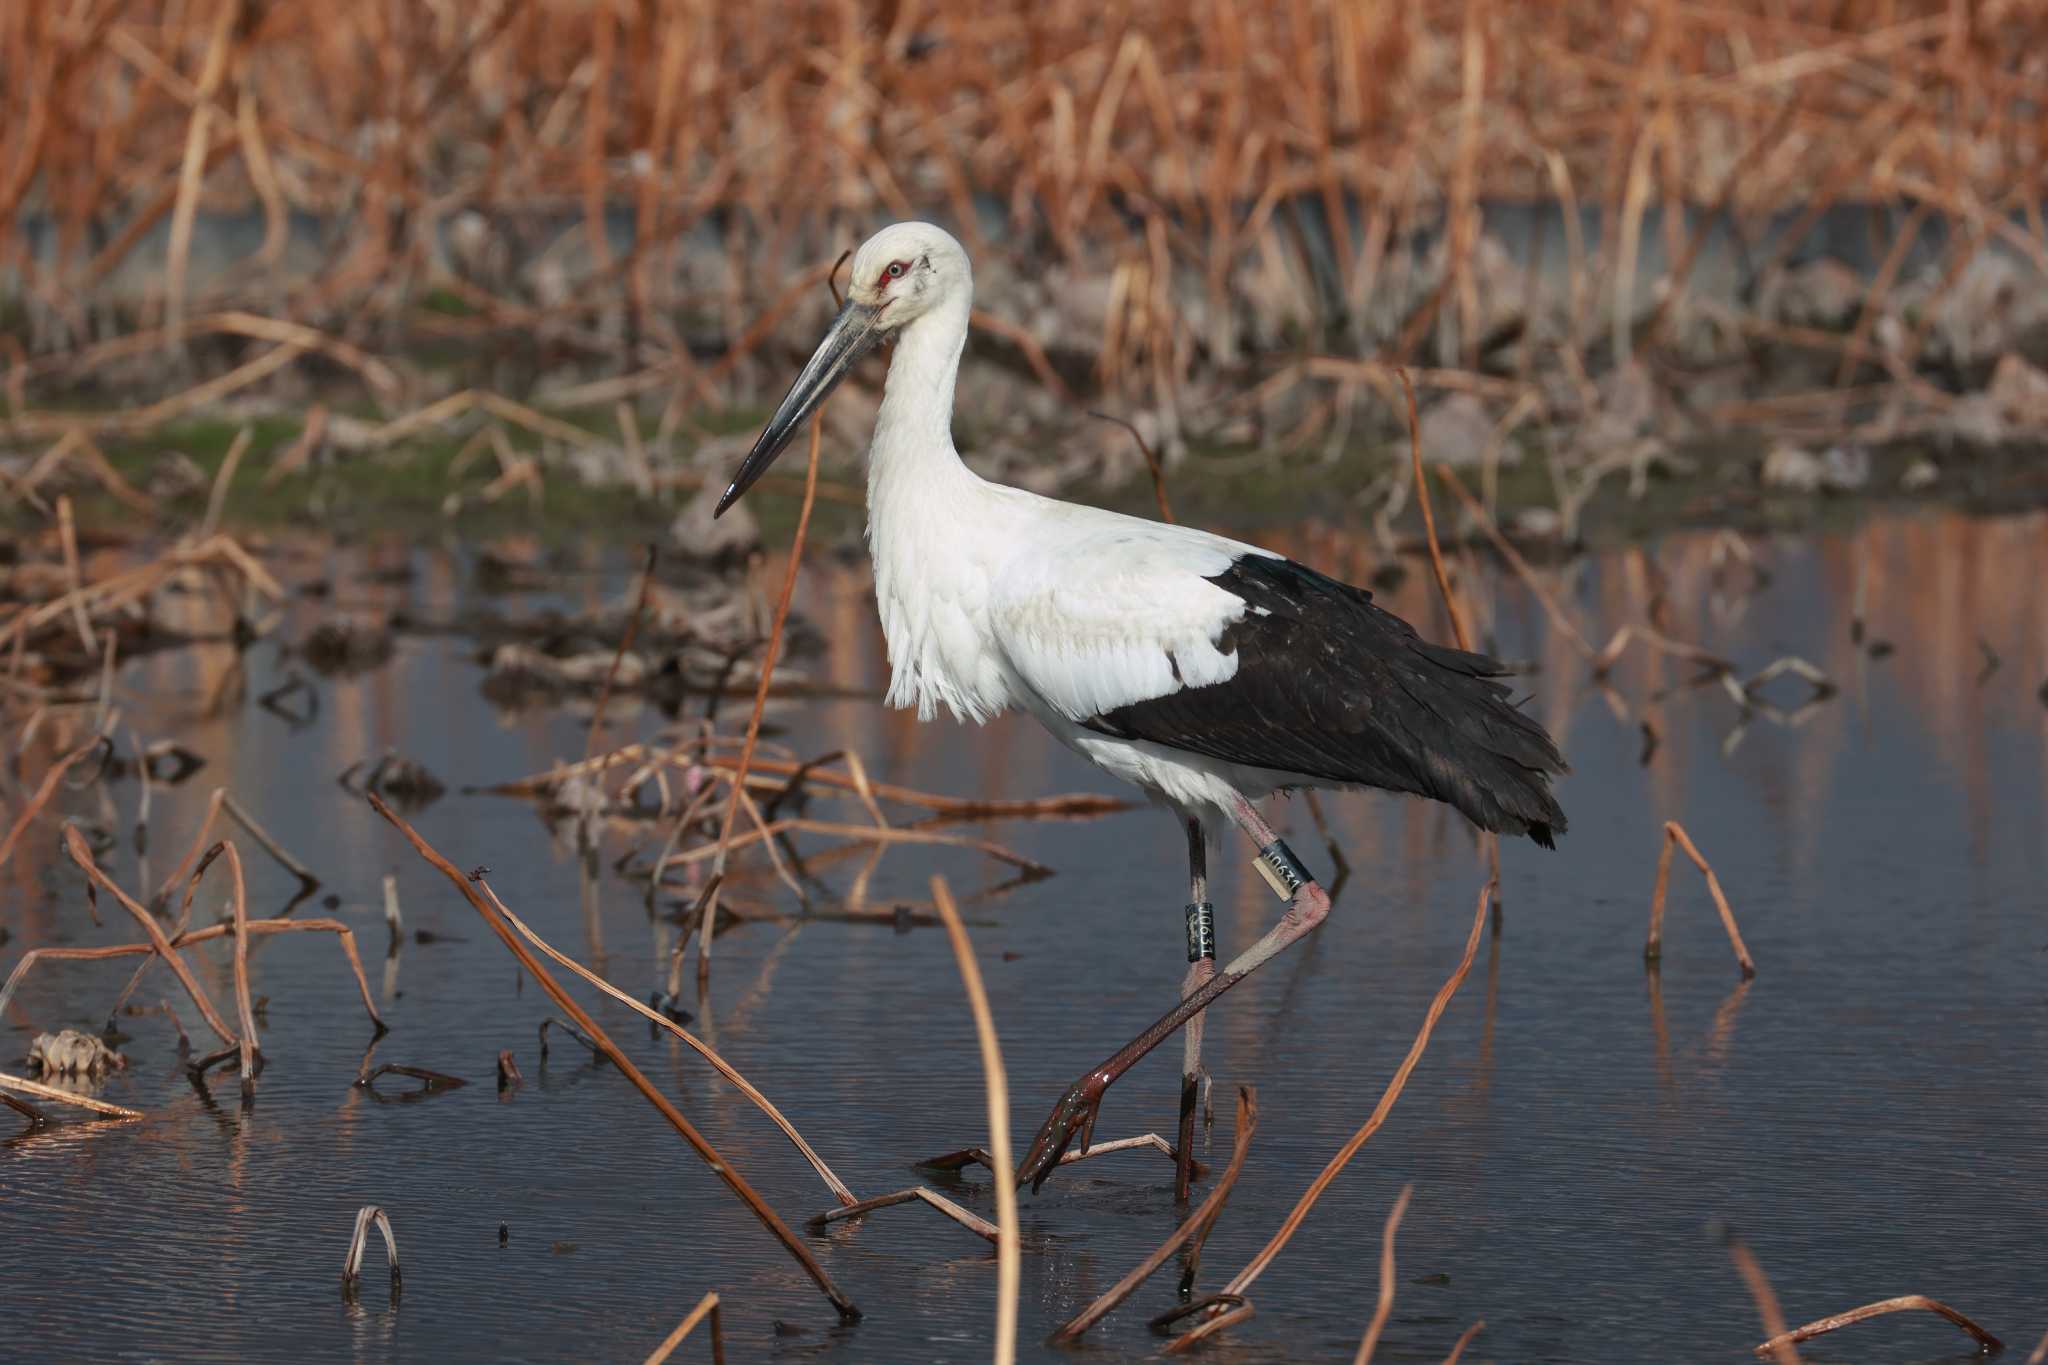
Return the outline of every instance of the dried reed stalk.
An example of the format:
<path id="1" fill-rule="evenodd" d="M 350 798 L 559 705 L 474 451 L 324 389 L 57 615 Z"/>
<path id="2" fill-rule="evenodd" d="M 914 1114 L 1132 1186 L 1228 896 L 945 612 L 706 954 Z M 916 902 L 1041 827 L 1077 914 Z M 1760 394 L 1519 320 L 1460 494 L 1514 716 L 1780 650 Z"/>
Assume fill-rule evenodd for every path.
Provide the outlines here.
<path id="1" fill-rule="evenodd" d="M 146 1117 L 142 1112 L 126 1108 L 86 1096 L 74 1094 L 36 1081 L 0 1072 L 0 1088 L 15 1091 L 46 1100 L 74 1105 L 108 1117 L 124 1119 L 140 1119 Z"/>
<path id="2" fill-rule="evenodd" d="M 1415 493 L 1423 518 L 1432 569 L 1459 648 L 1468 651 L 1472 647 L 1463 617 L 1451 590 L 1440 547 L 1427 483 L 1423 471 L 1419 425 L 1414 388 L 1404 368 L 1397 366 L 1392 370 L 1400 380 L 1405 395 L 1411 447 L 1411 461 Z"/>
<path id="3" fill-rule="evenodd" d="M 2048 1362 L 2048 1333 L 2044 1333 L 2043 1337 L 2026 1361 L 2025 1365 L 2044 1365 L 2044 1362 Z"/>
<path id="4" fill-rule="evenodd" d="M 1390 1315 L 1395 1296 L 1395 1237 L 1398 1226 L 1411 1197 L 1413 1185 L 1403 1186 L 1389 1214 L 1384 1227 L 1377 1302 L 1373 1316 L 1355 1355 L 1353 1365 L 1368 1365 L 1372 1358 L 1381 1334 Z"/>
<path id="5" fill-rule="evenodd" d="M 231 883 L 233 926 L 233 973 L 240 1023 L 239 1055 L 240 1079 L 246 1085 L 253 1080 L 259 1055 L 252 1000 L 248 977 L 248 925 L 244 879 L 238 851 L 232 841 L 225 841 L 223 847 Z"/>
<path id="6" fill-rule="evenodd" d="M 210 536 L 216 531 L 223 512 L 228 491 L 241 462 L 251 443 L 252 428 L 244 425 L 233 439 L 212 484 L 199 534 L 203 537 Z"/>
<path id="7" fill-rule="evenodd" d="M 1475 1322 L 1466 1329 L 1455 1342 L 1452 1350 L 1446 1358 L 1442 1365 L 1457 1365 L 1469 1343 L 1485 1326 L 1485 1321 L 1482 1319 Z"/>
<path id="8" fill-rule="evenodd" d="M 726 842 L 724 852 L 740 849 L 759 842 L 772 846 L 773 837 L 784 833 L 803 832 L 869 842 L 957 847 L 980 851 L 1033 877 L 1051 874 L 1050 868 L 991 841 L 933 831 L 882 826 L 870 826 L 788 817 L 756 828 L 753 832 L 736 836 Z M 721 846 L 709 844 L 666 857 L 665 866 L 685 865 L 710 859 L 715 861 Z"/>
<path id="9" fill-rule="evenodd" d="M 861 1311 L 835 1284 L 806 1248 L 736 1170 L 661 1093 L 524 945 L 496 909 L 480 894 L 470 880 L 419 835 L 407 821 L 373 792 L 366 796 L 372 807 L 404 835 L 421 857 L 444 875 L 561 1009 L 604 1049 L 607 1058 L 677 1131 L 796 1260 L 846 1321 L 858 1320 Z"/>
<path id="10" fill-rule="evenodd" d="M 0 1089 L 0 1104 L 26 1119 L 31 1131 L 45 1127 L 48 1121 L 45 1115 L 34 1106 L 10 1093 Z"/>
<path id="11" fill-rule="evenodd" d="M 4 837 L 0 837 L 0 866 L 5 864 L 25 830 L 50 801 L 64 775 L 73 764 L 99 749 L 104 742 L 99 736 L 95 737 L 62 756 L 47 770 L 35 791 L 21 809 Z"/>
<path id="12" fill-rule="evenodd" d="M 134 900 L 97 866 L 86 843 L 75 827 L 67 825 L 64 832 L 67 853 L 94 884 L 106 890 L 142 925 L 156 954 L 170 966 L 210 1029 L 226 1044 L 233 1046 L 237 1040 L 176 949 L 170 943 L 152 915 Z"/>
<path id="13" fill-rule="evenodd" d="M 998 1294 L 994 1365 L 1012 1365 L 1015 1359 L 1018 1304 L 1021 1269 L 1018 1214 L 1009 1129 L 1009 1109 L 1006 1074 L 990 1008 L 971 942 L 944 877 L 935 875 L 931 879 L 932 896 L 943 918 L 973 1016 L 983 1065 L 998 1227 Z"/>
<path id="14" fill-rule="evenodd" d="M 585 760 L 592 758 L 602 729 L 605 714 L 622 660 L 631 648 L 646 608 L 653 581 L 659 548 L 651 542 L 647 549 L 633 608 L 605 676 L 596 702 L 586 743 Z"/>
<path id="15" fill-rule="evenodd" d="M 1660 855 L 1651 908 L 1649 932 L 1644 951 L 1645 961 L 1653 963 L 1661 961 L 1661 933 L 1674 846 L 1682 846 L 1693 863 L 1702 872 L 1732 946 L 1744 979 L 1753 978 L 1756 973 L 1755 965 L 1744 943 L 1731 908 L 1712 868 L 1680 824 L 1674 820 L 1664 824 L 1664 840 Z"/>
<path id="16" fill-rule="evenodd" d="M 1495 885 L 1490 879 L 1480 890 L 1468 937 L 1458 966 L 1436 993 L 1413 1043 L 1366 1122 L 1325 1165 L 1266 1244 L 1218 1293 L 1189 1305 L 1182 1313 L 1186 1316 L 1207 1305 L 1227 1309 L 1198 1324 L 1169 1345 L 1168 1354 L 1178 1353 L 1249 1314 L 1245 1291 L 1268 1268 L 1300 1226 L 1318 1199 L 1358 1150 L 1382 1126 L 1424 1052 L 1439 1018 L 1471 969 Z"/>
<path id="17" fill-rule="evenodd" d="M 171 893 L 193 866 L 217 818 L 224 812 L 283 867 L 301 882 L 302 892 L 310 892 L 320 886 L 320 879 L 304 864 L 282 847 L 231 793 L 226 786 L 215 789 L 209 798 L 207 811 L 184 856 L 160 886 L 153 901 L 160 908 L 168 904 Z"/>
<path id="18" fill-rule="evenodd" d="M 1013 800 L 950 796 L 871 780 L 865 783 L 869 798 L 922 807 L 938 816 L 961 819 L 1086 818 L 1131 809 L 1134 804 L 1126 799 L 1092 793 L 1072 793 Z M 571 777 L 587 777 L 626 763 L 696 766 L 735 772 L 737 758 L 700 751 L 699 741 L 695 740 L 665 751 L 646 744 L 629 744 L 585 761 L 562 764 L 531 776 L 474 790 L 485 794 L 531 798 L 546 797 Z M 822 768 L 822 763 L 852 758 L 848 751 L 800 762 L 764 757 L 757 752 L 744 779 L 749 786 L 787 796 L 794 785 L 817 785 L 859 794 L 863 779 Z M 742 742 L 739 737 L 711 736 L 711 742 Z"/>
<path id="19" fill-rule="evenodd" d="M 69 592 L 65 595 L 71 604 L 71 615 L 81 643 L 87 655 L 97 654 L 99 650 L 95 636 L 82 604 L 80 593 L 83 586 L 80 560 L 71 501 L 68 496 L 59 496 L 56 504 L 59 524 L 61 548 Z"/>
<path id="20" fill-rule="evenodd" d="M 484 878 L 477 881 L 494 906 L 534 947 L 606 994 L 677 1037 L 706 1060 L 770 1118 L 800 1152 L 843 1205 L 854 1205 L 856 1197 L 769 1099 L 717 1053 L 668 1016 L 646 1006 L 547 943 L 507 906 Z"/>
<path id="21" fill-rule="evenodd" d="M 811 424 L 805 491 L 790 549 L 775 613 L 762 660 L 755 695 L 739 759 L 734 770 L 732 793 L 725 808 L 711 874 L 722 884 L 736 816 L 743 799 L 745 779 L 755 751 L 768 692 L 781 647 L 815 495 L 825 407 L 822 403 Z M 717 912 L 718 897 L 715 888 L 697 925 L 698 951 L 697 980 L 700 997 L 708 988 L 712 939 L 711 928 Z"/>
<path id="22" fill-rule="evenodd" d="M 1795 1329 L 1782 1332 L 1754 1348 L 1754 1355 L 1775 1356 L 1782 1349 L 1882 1315 L 1901 1311 L 1922 1310 L 1933 1313 L 1956 1325 L 1974 1340 L 1980 1354 L 1989 1355 L 2004 1350 L 2004 1343 L 1963 1314 L 1943 1303 L 1923 1295 L 1911 1294 L 1875 1302 L 1810 1322 Z"/>
<path id="23" fill-rule="evenodd" d="M 374 1004 L 350 928 L 331 918 L 288 919 L 270 918 L 247 921 L 242 929 L 252 938 L 273 934 L 323 932 L 336 934 L 353 974 L 368 1015 L 380 1034 L 387 1030 Z M 153 963 L 158 953 L 153 943 L 143 942 L 91 948 L 40 947 L 26 951 L 0 989 L 0 1013 L 4 1011 L 18 985 L 33 964 L 43 960 L 101 960 L 124 956 L 147 956 Z M 231 922 L 188 932 L 180 928 L 169 941 L 175 951 L 237 932 Z M 112 1012 L 118 1012 L 137 988 L 150 962 L 144 962 L 117 1000 Z M 185 907 L 189 914 L 189 895 Z"/>
<path id="24" fill-rule="evenodd" d="M 1731 1228 L 1725 1232 L 1726 1245 L 1732 1261 L 1754 1302 L 1765 1331 L 1771 1335 L 1767 1345 L 1777 1365 L 1799 1365 L 1799 1356 L 1790 1339 L 1781 1306 L 1759 1262 Z"/>
<path id="25" fill-rule="evenodd" d="M 1255 1093 L 1250 1087 L 1240 1087 L 1238 1092 L 1232 1154 L 1225 1171 L 1205 1200 L 1186 1221 L 1141 1263 L 1053 1334 L 1052 1342 L 1074 1341 L 1127 1298 L 1142 1282 L 1159 1269 L 1174 1252 L 1211 1226 L 1218 1218 L 1241 1171 L 1257 1124 L 1258 1112 Z M 1103 1149 L 1100 1144 L 1086 1154 L 1092 1156 Z"/>
<path id="26" fill-rule="evenodd" d="M 687 1314 L 670 1334 L 644 1361 L 642 1365 L 662 1365 L 698 1325 L 708 1318 L 713 1365 L 724 1365 L 722 1328 L 719 1315 L 719 1296 L 714 1292 L 707 1292 L 694 1308 Z"/>
<path id="27" fill-rule="evenodd" d="M 1131 435 L 1147 465 L 1161 519 L 1168 524 L 1174 524 L 1176 520 L 1171 511 L 1165 485 L 1164 470 L 1157 454 L 1134 424 L 1126 420 L 1104 412 L 1093 411 L 1088 415 L 1122 427 Z"/>
<path id="28" fill-rule="evenodd" d="M 1001 1229 L 927 1187 L 917 1186 L 839 1206 L 812 1217 L 807 1224 L 813 1228 L 822 1228 L 833 1222 L 848 1220 L 882 1208 L 918 1200 L 939 1211 L 993 1244 L 1000 1244 Z"/>
<path id="29" fill-rule="evenodd" d="M 373 1224 L 381 1235 L 386 1249 L 393 1294 L 397 1293 L 401 1285 L 401 1267 L 395 1236 L 389 1217 L 380 1206 L 364 1205 L 356 1213 L 342 1273 L 344 1293 L 350 1293 L 358 1286 L 369 1232 Z"/>

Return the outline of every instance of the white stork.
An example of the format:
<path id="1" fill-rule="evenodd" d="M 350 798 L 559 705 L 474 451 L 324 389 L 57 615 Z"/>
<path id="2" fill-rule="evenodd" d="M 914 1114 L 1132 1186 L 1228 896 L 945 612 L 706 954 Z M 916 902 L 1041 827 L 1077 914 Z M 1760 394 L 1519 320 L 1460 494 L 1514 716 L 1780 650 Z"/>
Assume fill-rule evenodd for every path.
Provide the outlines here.
<path id="1" fill-rule="evenodd" d="M 1187 830 L 1191 892 L 1186 918 L 1190 964 L 1179 1005 L 1068 1089 L 1040 1130 L 1017 1175 L 1037 1188 L 1078 1134 L 1085 1152 L 1103 1094 L 1123 1071 L 1186 1023 L 1177 1190 L 1184 1199 L 1199 1065 L 1201 1011 L 1218 996 L 1324 920 L 1330 899 L 1251 804 L 1276 791 L 1307 787 L 1374 787 L 1448 802 L 1485 830 L 1527 835 L 1547 848 L 1567 822 L 1548 785 L 1567 768 L 1545 730 L 1510 703 L 1497 662 L 1430 643 L 1359 590 L 1255 546 L 988 483 L 962 464 L 950 432 L 958 365 L 968 334 L 973 283 L 968 255 L 952 236 L 931 224 L 905 221 L 880 230 L 855 253 L 848 299 L 717 504 L 723 513 L 769 466 L 861 354 L 887 337 L 896 340 L 870 450 L 867 504 L 877 599 L 892 672 L 888 704 L 980 723 L 1015 706 L 1030 711 L 1061 743 L 1175 811 Z M 1257 866 L 1287 907 L 1270 931 L 1216 971 L 1212 909 L 1205 893 L 1205 819 L 1233 821 L 1257 847 Z"/>

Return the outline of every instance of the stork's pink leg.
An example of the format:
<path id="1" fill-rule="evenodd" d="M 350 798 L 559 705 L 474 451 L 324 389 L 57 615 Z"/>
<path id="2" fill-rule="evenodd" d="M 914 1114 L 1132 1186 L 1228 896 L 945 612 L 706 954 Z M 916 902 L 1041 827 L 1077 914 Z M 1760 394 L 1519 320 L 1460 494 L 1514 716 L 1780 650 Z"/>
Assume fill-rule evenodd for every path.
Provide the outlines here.
<path id="1" fill-rule="evenodd" d="M 1055 1105 L 1020 1165 L 1017 1182 L 1038 1188 L 1077 1136 L 1086 1151 L 1102 1098 L 1111 1084 L 1158 1044 L 1200 1013 L 1217 997 L 1321 923 L 1329 911 L 1329 898 L 1251 805 L 1239 797 L 1232 813 L 1234 821 L 1259 847 L 1260 871 L 1288 903 L 1284 914 L 1267 933 L 1185 997 L 1180 1004 L 1097 1067 L 1078 1079 Z"/>

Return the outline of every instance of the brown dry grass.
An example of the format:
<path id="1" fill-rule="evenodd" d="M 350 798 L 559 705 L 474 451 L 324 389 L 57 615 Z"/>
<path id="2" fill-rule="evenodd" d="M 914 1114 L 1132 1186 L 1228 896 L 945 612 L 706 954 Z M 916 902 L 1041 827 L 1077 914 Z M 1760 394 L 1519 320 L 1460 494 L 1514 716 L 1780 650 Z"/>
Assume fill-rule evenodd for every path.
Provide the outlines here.
<path id="1" fill-rule="evenodd" d="M 1649 208 L 1690 204 L 1745 217 L 1791 205 L 1906 199 L 1960 227 L 1953 269 L 1990 242 L 2048 269 L 2041 213 L 2048 11 L 2017 3 L 1566 4 L 1536 7 L 1447 1 L 1363 8 L 1328 0 L 1269 6 L 910 4 L 716 6 L 701 0 L 505 0 L 493 5 L 216 0 L 86 0 L 73 6 L 13 5 L 0 14 L 0 255 L 33 319 L 7 385 L 17 410 L 30 383 L 76 373 L 111 321 L 93 312 L 114 272 L 160 250 L 139 315 L 110 323 L 172 349 L 236 320 L 261 349 L 209 398 L 320 355 L 353 372 L 381 405 L 414 386 L 365 346 L 391 322 L 456 339 L 533 328 L 629 370 L 598 401 L 666 388 L 693 401 L 711 400 L 846 240 L 886 218 L 942 211 L 962 225 L 971 246 L 1106 273 L 1109 296 L 1090 312 L 1097 380 L 1159 409 L 1175 409 L 1195 367 L 1241 356 L 1231 319 L 1251 310 L 1267 332 L 1298 321 L 1325 344 L 1352 339 L 1373 291 L 1409 268 L 1407 232 L 1442 222 L 1450 271 L 1381 359 L 1405 360 L 1441 316 L 1458 324 L 1460 359 L 1477 359 L 1483 198 L 1554 198 L 1599 208 L 1612 228 L 1590 254 L 1572 223 L 1572 327 L 1563 364 L 1584 389 L 1587 338 L 1611 330 L 1617 359 L 1629 356 L 1634 263 L 1646 257 Z M 264 229 L 239 267 L 202 280 L 191 257 L 198 214 L 259 215 Z M 1665 212 L 1663 259 L 1672 262 L 1650 332 L 1661 329 L 1698 256 L 1703 228 Z M 533 258 L 577 254 L 571 287 L 526 290 L 491 250 Z M 1029 329 L 989 316 L 1052 393 L 1066 388 Z M 294 265 L 293 213 L 345 227 Z M 714 361 L 693 356 L 684 316 L 733 339 Z M 506 229 L 473 251 L 448 237 L 470 212 Z M 716 215 L 729 261 L 682 238 Z M 1873 304 L 1894 285 L 1902 248 L 1883 243 Z M 421 313 L 429 287 L 458 294 L 466 316 Z M 1601 320 L 1587 279 L 1624 280 Z M 981 205 L 1007 219 L 999 243 L 983 242 Z M 171 415 L 150 409 L 93 423 L 102 430 Z M 1862 309 L 1844 378 L 1878 309 Z M 1311 250 L 1297 205 L 1328 242 Z"/>

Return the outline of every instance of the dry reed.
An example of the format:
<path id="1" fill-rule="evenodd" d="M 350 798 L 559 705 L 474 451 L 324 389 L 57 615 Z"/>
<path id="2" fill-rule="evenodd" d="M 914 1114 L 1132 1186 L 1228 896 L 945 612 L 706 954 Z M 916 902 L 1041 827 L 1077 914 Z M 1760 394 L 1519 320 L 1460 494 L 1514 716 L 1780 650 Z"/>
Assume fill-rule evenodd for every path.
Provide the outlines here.
<path id="1" fill-rule="evenodd" d="M 472 881 L 422 838 L 404 818 L 372 792 L 366 798 L 375 810 L 398 829 L 423 859 L 445 876 L 556 1004 L 602 1048 L 607 1058 L 689 1144 L 800 1265 L 845 1320 L 857 1320 L 861 1311 L 836 1285 L 808 1250 L 738 1172 L 652 1083 L 521 942 L 507 922 L 477 890 Z"/>
<path id="2" fill-rule="evenodd" d="M 1188 1219 L 1140 1264 L 1052 1334 L 1055 1342 L 1075 1341 L 1161 1267 L 1176 1250 L 1205 1233 L 1219 1217 L 1242 1169 L 1256 1125 L 1258 1113 L 1255 1092 L 1248 1087 L 1240 1087 L 1238 1092 L 1232 1156 L 1216 1186 Z M 1087 1154 L 1092 1156 L 1102 1149 L 1099 1145 Z"/>
<path id="3" fill-rule="evenodd" d="M 1369 1365 L 1392 1309 L 1395 1296 L 1395 1234 L 1412 1194 L 1413 1185 L 1404 1185 L 1389 1214 L 1384 1226 L 1377 1301 L 1373 1316 L 1355 1354 L 1353 1365 Z"/>
<path id="4" fill-rule="evenodd" d="M 402 1279 L 398 1248 L 390 1219 L 383 1208 L 373 1205 L 364 1205 L 356 1213 L 342 1271 L 342 1283 L 344 1296 L 352 1296 L 358 1287 L 369 1233 L 373 1225 L 381 1235 L 387 1254 L 392 1294 L 396 1296 L 400 1291 Z"/>
<path id="5" fill-rule="evenodd" d="M 1781 1305 L 1760 1264 L 1731 1227 L 1724 1230 L 1726 1245 L 1732 1262 L 1754 1302 L 1765 1331 L 1769 1334 L 1769 1352 L 1777 1365 L 1799 1365 L 1799 1355 L 1790 1339 Z"/>
<path id="6" fill-rule="evenodd" d="M 1219 1291 L 1188 1304 L 1175 1315 L 1183 1318 L 1209 1306 L 1223 1309 L 1187 1331 L 1169 1346 L 1168 1353 L 1180 1353 L 1231 1323 L 1249 1317 L 1251 1306 L 1244 1293 L 1281 1252 L 1329 1185 L 1361 1147 L 1380 1129 L 1423 1055 L 1438 1020 L 1471 968 L 1486 919 L 1495 884 L 1489 880 L 1479 893 L 1472 923 L 1458 966 L 1435 994 L 1417 1035 L 1368 1119 L 1324 1166 L 1262 1249 Z"/>
<path id="7" fill-rule="evenodd" d="M 2037 225 L 2041 187 L 2035 53 L 2048 37 L 2048 19 L 2027 5 L 1957 11 L 1940 0 L 1907 0 L 1876 20 L 1854 8 L 1459 5 L 1366 16 L 1333 0 L 1242 12 L 1139 3 L 1107 37 L 1083 10 L 963 4 L 903 9 L 881 26 L 862 9 L 761 7 L 704 15 L 672 2 L 618 8 L 520 0 L 396 25 L 377 7 L 110 0 L 78 16 L 18 5 L 0 20 L 0 257 L 10 259 L 33 324 L 8 377 L 16 432 L 131 429 L 199 408 L 312 356 L 342 368 L 379 404 L 421 400 L 421 377 L 365 351 L 363 337 L 536 335 L 626 370 L 577 386 L 592 404 L 663 390 L 688 401 L 716 401 L 828 269 L 820 259 L 783 282 L 845 224 L 944 208 L 987 259 L 1024 254 L 1108 276 L 1112 305 L 1083 323 L 1098 375 L 1177 420 L 1198 368 L 1227 374 L 1274 333 L 1404 363 L 1425 345 L 1481 376 L 1487 201 L 1553 196 L 1566 206 L 1571 296 L 1556 335 L 1522 336 L 1523 352 L 1554 352 L 1577 392 L 1588 393 L 1587 319 L 1611 309 L 1606 348 L 1618 362 L 1680 332 L 1708 227 L 1807 205 L 1761 265 L 1769 285 L 1832 207 L 1903 200 L 1947 223 L 1952 274 L 1990 243 L 2036 271 L 2048 268 Z M 219 337 L 273 348 L 149 410 L 93 416 L 34 412 L 29 385 L 74 382 L 107 360 Z M 1045 329 L 992 307 L 979 317 L 1059 404 L 1070 402 Z M 244 260 L 202 270 L 200 212 L 260 214 L 264 232 Z M 1853 326 L 1867 339 L 1898 293 L 1906 248 L 1894 245 L 1862 293 Z M 713 226 L 749 268 L 701 279 L 685 265 L 692 231 Z M 160 291 L 137 306 L 123 293 L 145 242 L 167 228 Z M 323 259 L 286 268 L 304 219 L 347 228 Z M 1410 236 L 1441 221 L 1440 280 L 1410 280 Z M 702 313 L 722 329 L 720 355 L 704 364 L 675 318 Z M 1666 215 L 1661 279 L 1637 281 L 1654 202 Z M 1397 284 L 1423 291 L 1402 316 L 1369 322 L 1370 306 Z M 1579 186 L 1602 219 L 1597 252 L 1585 244 Z M 470 317 L 427 306 L 431 290 L 460 300 Z M 129 334 L 84 344 L 111 315 Z M 1654 293 L 1647 326 L 1635 323 L 1637 294 Z"/>
<path id="8" fill-rule="evenodd" d="M 970 940 L 945 880 L 935 874 L 931 881 L 932 894 L 944 921 L 975 1023 L 984 1076 L 998 1227 L 998 1297 L 994 1355 L 995 1365 L 1012 1365 L 1015 1359 L 1021 1259 L 1014 1171 L 1009 1133 L 1009 1107 L 1005 1069 L 986 994 Z"/>
<path id="9" fill-rule="evenodd" d="M 32 1080 L 0 1072 L 0 1089 L 10 1090 L 49 1101 L 74 1105 L 107 1117 L 123 1119 L 139 1119 L 147 1117 L 141 1112 L 90 1097 L 76 1094 Z"/>
<path id="10" fill-rule="evenodd" d="M 745 781 L 759 737 L 760 726 L 788 618 L 810 518 L 815 501 L 825 404 L 821 404 L 811 423 L 804 497 L 790 547 L 773 621 L 764 648 L 755 694 L 742 747 L 732 778 L 732 790 L 722 819 L 712 867 L 715 883 L 697 922 L 698 959 L 697 981 L 700 998 L 708 988 L 713 926 L 718 907 L 718 885 L 722 885 L 736 814 L 745 801 Z M 772 850 L 772 838 L 764 824 L 757 821 L 762 842 Z"/>
<path id="11" fill-rule="evenodd" d="M 1669 820 L 1663 827 L 1664 836 L 1653 893 L 1648 934 L 1644 950 L 1645 961 L 1653 964 L 1661 962 L 1663 921 L 1674 846 L 1682 847 L 1696 867 L 1702 872 L 1745 980 L 1756 975 L 1755 965 L 1742 938 L 1733 913 L 1714 871 L 1680 824 Z"/>
<path id="12" fill-rule="evenodd" d="M 1482 1318 L 1468 1327 L 1459 1337 L 1442 1365 L 1457 1365 L 1465 1350 L 1472 1340 L 1486 1325 Z"/>
<path id="13" fill-rule="evenodd" d="M 1753 1349 L 1757 1356 L 1775 1356 L 1783 1349 L 1870 1319 L 1894 1312 L 1916 1310 L 1933 1313 L 1954 1324 L 1972 1338 L 1981 1354 L 1994 1354 L 2004 1349 L 2004 1343 L 1963 1314 L 1947 1305 L 1923 1295 L 1911 1294 L 1875 1302 L 1813 1321 L 1791 1330 L 1781 1332 Z"/>
<path id="14" fill-rule="evenodd" d="M 668 1016 L 641 1003 L 547 943 L 504 903 L 484 878 L 476 881 L 492 904 L 521 935 L 552 960 L 570 970 L 590 984 L 690 1046 L 769 1117 L 813 1167 L 825 1184 L 844 1205 L 856 1203 L 856 1197 L 766 1096 L 716 1052 Z M 504 1072 L 504 1062 L 510 1054 L 501 1054 L 501 1085 Z M 519 1080 L 515 1064 L 510 1071 L 514 1082 Z"/>
<path id="15" fill-rule="evenodd" d="M 720 1300 L 716 1292 L 708 1292 L 644 1361 L 642 1365 L 663 1365 L 697 1326 L 708 1320 L 713 1365 L 724 1365 L 724 1343 L 719 1311 Z"/>

